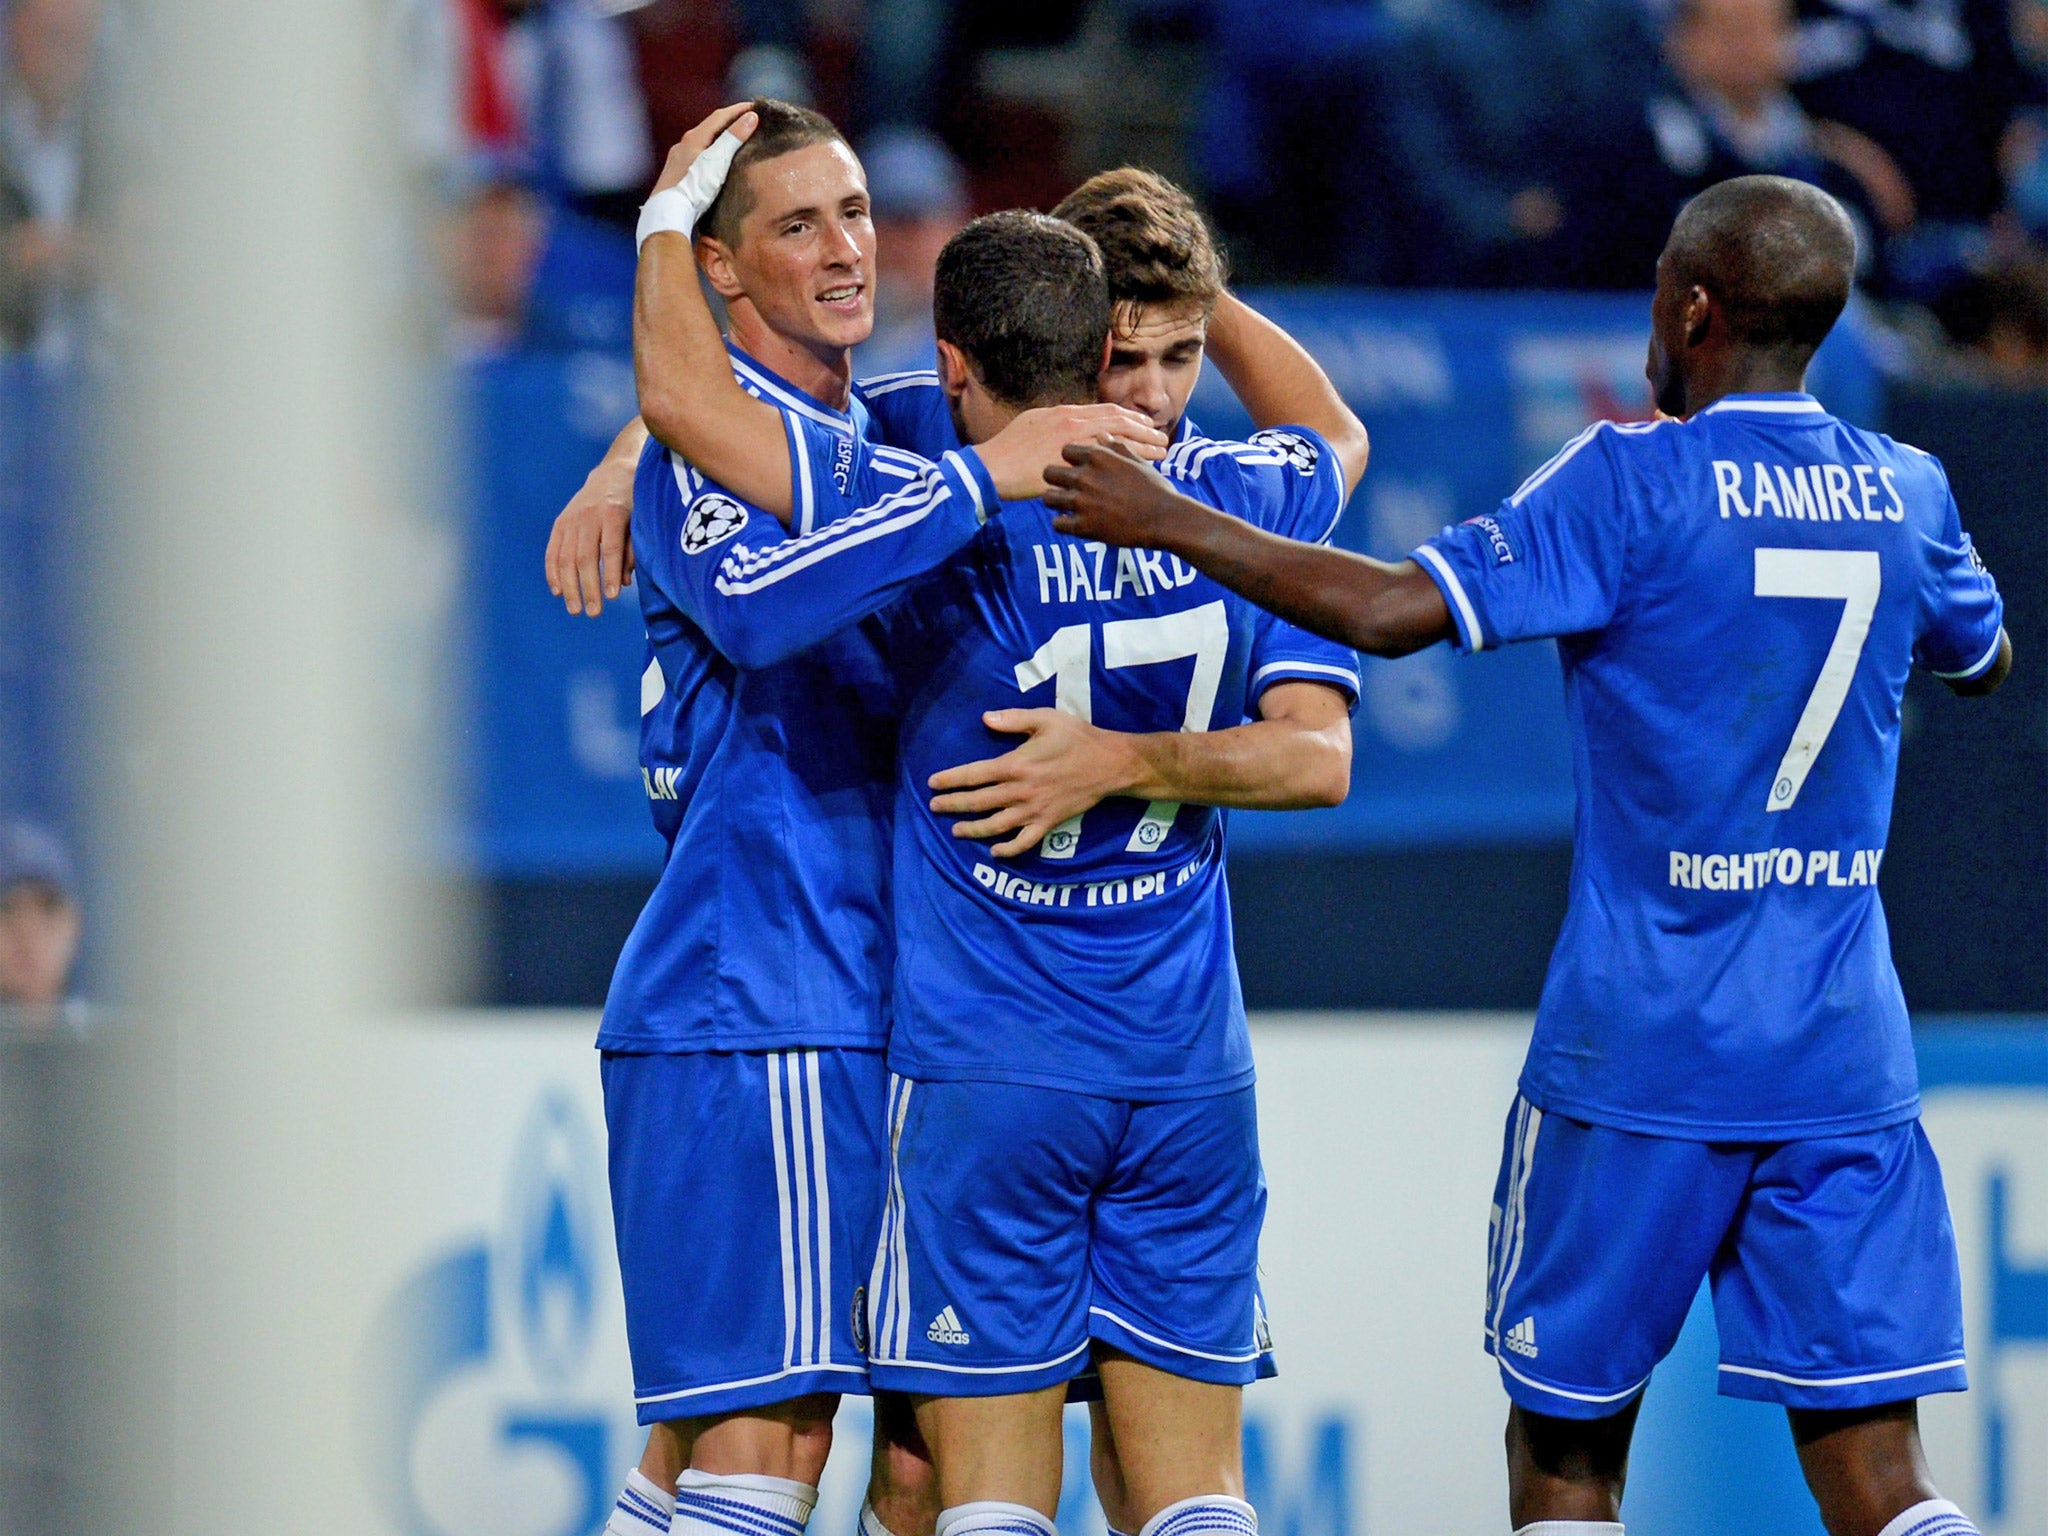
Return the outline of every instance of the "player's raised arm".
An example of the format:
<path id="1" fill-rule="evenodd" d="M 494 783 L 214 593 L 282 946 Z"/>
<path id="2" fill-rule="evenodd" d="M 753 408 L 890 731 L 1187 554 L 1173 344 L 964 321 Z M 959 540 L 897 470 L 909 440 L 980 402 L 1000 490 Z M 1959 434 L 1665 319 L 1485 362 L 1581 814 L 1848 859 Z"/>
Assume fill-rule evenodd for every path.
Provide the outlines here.
<path id="1" fill-rule="evenodd" d="M 1158 474 L 1131 458 L 1105 449 L 1077 445 L 1066 450 L 1067 464 L 1047 468 L 1048 502 L 1062 513 L 1054 525 L 1062 532 L 1115 545 L 1156 548 L 1176 555 L 1216 581 L 1301 628 L 1368 653 L 1388 657 L 1404 655 L 1455 635 L 1450 614 L 1437 584 L 1412 560 L 1395 564 L 1275 536 L 1178 493 Z"/>
<path id="2" fill-rule="evenodd" d="M 634 308 L 635 372 L 642 417 L 650 433 L 710 478 L 787 523 L 794 501 L 789 447 L 778 410 L 744 391 L 736 380 L 725 343 L 702 291 L 691 229 L 722 185 L 726 168 L 759 119 L 745 103 L 720 109 L 690 131 L 673 149 L 642 216 Z M 717 254 L 719 244 L 707 235 L 702 242 L 708 256 Z"/>
<path id="3" fill-rule="evenodd" d="M 1365 472 L 1370 445 L 1365 427 L 1340 396 L 1321 366 L 1291 335 L 1226 291 L 1218 300 L 1208 326 L 1206 350 L 1259 429 L 1291 425 L 1309 426 L 1324 438 L 1342 465 L 1347 498 Z"/>

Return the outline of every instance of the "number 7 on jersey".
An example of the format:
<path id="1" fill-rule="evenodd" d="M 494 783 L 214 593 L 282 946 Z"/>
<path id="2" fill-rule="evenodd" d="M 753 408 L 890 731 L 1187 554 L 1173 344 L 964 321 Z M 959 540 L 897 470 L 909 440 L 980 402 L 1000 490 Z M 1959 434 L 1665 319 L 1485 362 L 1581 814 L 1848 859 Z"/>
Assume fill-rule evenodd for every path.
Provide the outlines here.
<path id="1" fill-rule="evenodd" d="M 1755 593 L 1756 597 L 1832 599 L 1844 602 L 1840 622 L 1821 670 L 1774 776 L 1767 797 L 1766 812 L 1786 811 L 1796 802 L 1807 776 L 1838 719 L 1866 642 L 1881 589 L 1881 560 L 1876 552 L 1771 548 L 1757 548 L 1755 554 Z"/>

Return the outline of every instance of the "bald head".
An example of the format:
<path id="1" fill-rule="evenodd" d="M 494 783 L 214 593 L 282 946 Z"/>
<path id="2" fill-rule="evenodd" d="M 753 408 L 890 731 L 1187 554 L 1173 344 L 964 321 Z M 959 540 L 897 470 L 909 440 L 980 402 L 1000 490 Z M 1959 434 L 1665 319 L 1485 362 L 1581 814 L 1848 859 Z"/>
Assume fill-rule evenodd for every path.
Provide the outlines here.
<path id="1" fill-rule="evenodd" d="M 1847 215 L 1835 198 L 1807 183 L 1776 176 L 1748 176 L 1717 183 L 1688 202 L 1678 215 L 1664 253 L 1682 287 L 1700 286 L 1720 304 L 1731 342 L 1740 347 L 1811 354 L 1826 336 L 1847 303 L 1856 264 L 1856 236 Z"/>

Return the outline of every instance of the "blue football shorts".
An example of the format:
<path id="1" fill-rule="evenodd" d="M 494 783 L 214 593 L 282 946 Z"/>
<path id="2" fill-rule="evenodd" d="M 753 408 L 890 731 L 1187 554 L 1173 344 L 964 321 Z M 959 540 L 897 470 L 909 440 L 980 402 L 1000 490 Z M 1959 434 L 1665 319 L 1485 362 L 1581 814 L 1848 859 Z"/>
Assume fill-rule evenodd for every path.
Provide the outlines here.
<path id="1" fill-rule="evenodd" d="M 1527 1410 L 1564 1418 L 1603 1418 L 1627 1406 L 1675 1343 L 1703 1278 L 1710 1282 L 1720 1345 L 1720 1394 L 1815 1409 L 1851 1409 L 1966 1388 L 1959 1262 L 1939 1165 L 1918 1120 L 1859 1134 L 1767 1143 L 1712 1143 L 1642 1135 L 1548 1115 L 1519 1097 L 1510 1113 L 1491 1220 L 1485 1338 L 1511 1398 Z"/>
<path id="2" fill-rule="evenodd" d="M 1139 1103 L 1046 1088 L 978 1082 L 921 1083 L 891 1076 L 890 1111 L 893 1169 L 869 1286 L 870 1369 L 875 1388 L 954 1397 L 1020 1393 L 1072 1381 L 1088 1369 L 1093 1340 L 1176 1376 L 1241 1385 L 1271 1371 L 1270 1348 L 1257 1286 L 1257 1248 L 1266 1202 L 1252 1089 L 1185 1101 Z"/>
<path id="3" fill-rule="evenodd" d="M 882 1051 L 841 1048 L 777 1052 L 603 1053 L 601 1068 L 609 1146 L 609 1173 L 638 1419 L 644 1424 L 755 1408 L 812 1393 L 868 1391 L 858 1300 L 875 1247 L 886 1172 L 885 1106 L 889 1083 Z"/>

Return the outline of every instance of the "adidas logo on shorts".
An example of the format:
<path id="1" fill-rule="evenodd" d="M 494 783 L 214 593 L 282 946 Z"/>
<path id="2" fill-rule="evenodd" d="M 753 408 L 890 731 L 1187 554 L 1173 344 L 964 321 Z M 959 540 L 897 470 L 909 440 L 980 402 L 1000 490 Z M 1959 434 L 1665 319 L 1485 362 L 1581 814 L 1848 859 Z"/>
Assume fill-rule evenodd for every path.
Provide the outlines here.
<path id="1" fill-rule="evenodd" d="M 927 1329 L 927 1337 L 934 1342 L 949 1345 L 967 1345 L 970 1341 L 970 1336 L 962 1327 L 953 1308 L 948 1304 L 932 1321 Z"/>
<path id="2" fill-rule="evenodd" d="M 1503 1342 L 1508 1349 L 1527 1358 L 1537 1358 L 1538 1348 L 1536 1343 L 1533 1316 L 1529 1316 L 1509 1329 L 1503 1337 Z"/>

